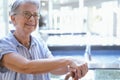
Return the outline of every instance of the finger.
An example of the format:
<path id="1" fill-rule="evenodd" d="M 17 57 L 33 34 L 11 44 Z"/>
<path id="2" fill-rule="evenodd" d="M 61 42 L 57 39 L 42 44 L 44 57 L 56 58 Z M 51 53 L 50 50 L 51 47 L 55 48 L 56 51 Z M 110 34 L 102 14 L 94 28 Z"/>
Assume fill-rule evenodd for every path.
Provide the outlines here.
<path id="1" fill-rule="evenodd" d="M 86 70 L 84 69 L 84 65 L 80 65 L 82 66 L 79 66 L 79 70 L 78 77 L 80 78 L 84 76 L 82 75 L 84 75 Z"/>
<path id="2" fill-rule="evenodd" d="M 82 74 L 81 71 L 79 73 L 76 73 L 76 76 L 75 77 L 77 80 L 82 78 Z M 78 75 L 79 74 L 79 75 Z"/>
<path id="3" fill-rule="evenodd" d="M 78 77 L 81 78 L 82 77 L 81 73 L 81 69 L 77 68 L 79 69 L 76 71 Z"/>
<path id="4" fill-rule="evenodd" d="M 85 65 L 81 66 L 81 73 L 82 77 L 85 76 L 88 71 L 88 69 L 87 64 L 83 64 Z"/>

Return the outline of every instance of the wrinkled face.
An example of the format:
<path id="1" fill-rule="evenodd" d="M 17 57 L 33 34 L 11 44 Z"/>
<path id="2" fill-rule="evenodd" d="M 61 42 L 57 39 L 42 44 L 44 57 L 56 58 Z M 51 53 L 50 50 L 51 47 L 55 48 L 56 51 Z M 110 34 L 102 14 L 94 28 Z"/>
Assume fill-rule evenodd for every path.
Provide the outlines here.
<path id="1" fill-rule="evenodd" d="M 38 7 L 37 9 L 36 5 L 29 3 L 25 3 L 21 5 L 20 5 L 17 12 L 16 11 L 15 15 L 11 16 L 11 19 L 14 25 L 15 25 L 16 31 L 22 33 L 29 34 L 35 30 L 37 26 L 39 17 L 37 16 L 39 16 L 38 13 Z"/>

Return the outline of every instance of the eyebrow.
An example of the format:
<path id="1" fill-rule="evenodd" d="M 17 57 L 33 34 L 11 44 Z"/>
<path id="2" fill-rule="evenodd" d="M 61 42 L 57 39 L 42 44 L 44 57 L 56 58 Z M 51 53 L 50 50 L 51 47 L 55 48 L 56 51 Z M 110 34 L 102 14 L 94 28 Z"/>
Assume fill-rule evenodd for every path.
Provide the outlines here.
<path id="1" fill-rule="evenodd" d="M 39 14 L 39 12 L 36 12 L 32 13 L 29 11 L 22 11 L 24 12 L 28 12 L 32 14 L 36 14 L 35 13 Z"/>

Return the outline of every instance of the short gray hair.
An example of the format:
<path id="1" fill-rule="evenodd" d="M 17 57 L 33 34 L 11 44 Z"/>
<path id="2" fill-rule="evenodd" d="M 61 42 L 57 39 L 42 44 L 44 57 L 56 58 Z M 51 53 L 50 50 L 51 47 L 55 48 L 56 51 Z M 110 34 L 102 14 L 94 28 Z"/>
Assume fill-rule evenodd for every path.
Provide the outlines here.
<path id="1" fill-rule="evenodd" d="M 38 9 L 39 11 L 40 7 L 40 0 L 15 0 L 13 4 L 12 3 L 11 8 L 9 14 L 10 15 L 14 15 L 14 14 L 17 10 L 21 4 L 26 3 L 31 3 L 35 5 L 36 5 L 36 6 Z"/>

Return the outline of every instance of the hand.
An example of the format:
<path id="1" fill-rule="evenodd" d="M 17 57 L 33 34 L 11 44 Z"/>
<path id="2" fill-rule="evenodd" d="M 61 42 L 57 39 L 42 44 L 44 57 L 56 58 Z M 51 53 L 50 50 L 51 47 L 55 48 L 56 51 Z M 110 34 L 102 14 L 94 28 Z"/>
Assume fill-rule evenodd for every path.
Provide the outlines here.
<path id="1" fill-rule="evenodd" d="M 73 80 L 77 80 L 85 76 L 88 71 L 88 68 L 87 63 L 85 63 L 83 64 L 77 67 L 79 68 L 75 70 L 72 70 L 70 73 L 73 79 Z"/>
<path id="2" fill-rule="evenodd" d="M 75 72 L 74 72 L 70 71 L 72 72 L 67 73 L 64 80 L 69 80 L 70 77 L 72 77 L 72 80 L 78 80 L 78 76 L 76 76 Z"/>
<path id="3" fill-rule="evenodd" d="M 78 68 L 71 68 L 70 66 L 69 71 L 73 73 L 79 78 L 81 78 L 85 76 L 88 71 L 88 67 L 87 63 L 83 60 L 80 61 L 80 60 L 73 58 L 71 59 L 76 63 L 73 65 L 76 66 L 75 64 L 77 64 L 77 67 Z"/>
<path id="4" fill-rule="evenodd" d="M 79 68 L 76 62 L 73 58 L 69 58 L 70 62 L 70 64 L 68 66 L 68 71 L 71 73 L 75 73 L 75 75 L 77 71 L 78 75 L 81 75 L 79 74 L 80 72 Z"/>
<path id="5" fill-rule="evenodd" d="M 78 78 L 82 78 L 83 77 L 87 74 L 88 70 L 88 66 L 87 63 L 85 63 L 79 66 L 78 67 L 80 71 L 80 73 L 78 73 Z"/>
<path id="6" fill-rule="evenodd" d="M 88 68 L 87 63 L 85 63 L 83 64 L 77 67 L 79 68 L 75 69 L 69 67 L 69 71 L 71 71 L 66 75 L 65 80 L 68 80 L 71 76 L 73 79 L 71 80 L 78 80 L 80 78 L 84 77 L 87 72 L 88 72 Z"/>

